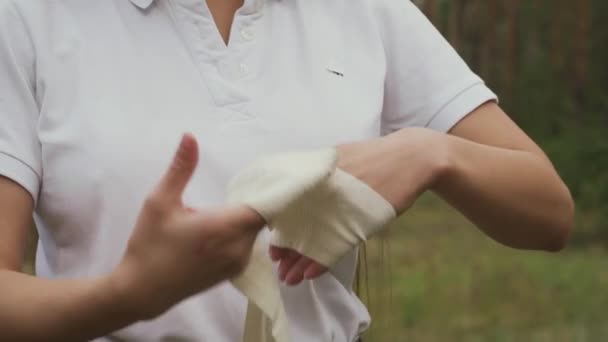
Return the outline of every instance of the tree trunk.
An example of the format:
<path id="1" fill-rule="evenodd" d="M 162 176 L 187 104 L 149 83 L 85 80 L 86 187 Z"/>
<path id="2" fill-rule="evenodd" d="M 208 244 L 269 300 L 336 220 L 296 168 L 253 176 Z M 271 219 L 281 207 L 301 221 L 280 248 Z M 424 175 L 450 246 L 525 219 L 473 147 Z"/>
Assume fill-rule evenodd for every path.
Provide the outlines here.
<path id="1" fill-rule="evenodd" d="M 574 76 L 573 93 L 575 101 L 580 110 L 584 109 L 585 103 L 585 96 L 589 70 L 590 58 L 591 21 L 592 22 L 590 5 L 590 0 L 578 0 L 574 2 L 576 9 L 576 18 L 574 44 Z"/>
<path id="2" fill-rule="evenodd" d="M 498 0 L 485 0 L 485 19 L 482 28 L 483 35 L 482 36 L 481 48 L 479 66 L 481 75 L 487 83 L 493 83 L 495 70 L 496 56 L 497 28 L 499 24 L 498 19 Z"/>
<path id="3" fill-rule="evenodd" d="M 550 62 L 555 72 L 561 76 L 565 71 L 567 56 L 569 36 L 567 28 L 568 26 L 567 12 L 572 11 L 573 2 L 568 2 L 571 5 L 569 7 L 566 3 L 567 0 L 554 0 L 552 6 L 551 31 L 551 43 L 550 56 L 551 54 Z"/>
<path id="4" fill-rule="evenodd" d="M 504 84 L 506 93 L 508 97 L 512 97 L 514 82 L 517 76 L 518 66 L 518 23 L 520 7 L 520 0 L 504 0 L 505 8 L 505 12 L 506 16 L 505 20 L 506 24 L 505 39 L 505 53 Z"/>
<path id="5" fill-rule="evenodd" d="M 438 0 L 425 0 L 423 4 L 423 11 L 425 14 L 434 25 L 440 30 L 439 9 Z"/>
<path id="6" fill-rule="evenodd" d="M 463 36 L 462 32 L 464 8 L 465 4 L 465 0 L 452 0 L 449 7 L 448 28 L 448 38 L 453 47 L 458 51 L 461 52 L 463 47 Z"/>

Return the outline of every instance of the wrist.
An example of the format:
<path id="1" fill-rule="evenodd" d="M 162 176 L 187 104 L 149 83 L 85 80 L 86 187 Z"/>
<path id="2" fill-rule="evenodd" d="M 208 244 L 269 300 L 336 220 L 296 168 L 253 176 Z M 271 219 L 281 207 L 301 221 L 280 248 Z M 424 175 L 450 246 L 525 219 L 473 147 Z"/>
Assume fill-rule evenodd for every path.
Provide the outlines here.
<path id="1" fill-rule="evenodd" d="M 424 161 L 423 164 L 426 168 L 426 172 L 428 176 L 425 190 L 432 190 L 447 178 L 453 167 L 452 144 L 452 137 L 447 134 L 430 130 L 427 130 L 427 138 L 423 148 L 420 149 L 421 157 Z"/>
<path id="2" fill-rule="evenodd" d="M 437 192 L 444 187 L 446 183 L 449 183 L 458 168 L 458 138 L 445 133 L 437 133 L 437 139 L 432 143 L 436 148 L 434 155 L 435 156 L 432 169 L 433 179 L 430 185 L 430 190 Z"/>
<path id="3" fill-rule="evenodd" d="M 420 176 L 417 190 L 418 194 L 428 190 L 434 190 L 436 186 L 447 178 L 454 166 L 452 153 L 453 136 L 426 128 L 419 128 L 405 128 L 385 138 L 393 140 L 393 153 L 396 155 L 405 155 L 400 160 L 400 164 L 397 168 L 401 170 L 411 168 L 414 163 L 419 171 Z M 403 154 L 403 151 L 410 151 L 415 154 L 407 153 Z"/>
<path id="4" fill-rule="evenodd" d="M 139 299 L 144 289 L 136 281 L 132 267 L 128 266 L 126 261 L 123 260 L 115 269 L 114 271 L 104 277 L 101 281 L 102 290 L 110 300 L 117 314 L 124 316 L 128 321 L 135 322 L 150 319 L 154 316 L 147 308 L 146 302 Z"/>

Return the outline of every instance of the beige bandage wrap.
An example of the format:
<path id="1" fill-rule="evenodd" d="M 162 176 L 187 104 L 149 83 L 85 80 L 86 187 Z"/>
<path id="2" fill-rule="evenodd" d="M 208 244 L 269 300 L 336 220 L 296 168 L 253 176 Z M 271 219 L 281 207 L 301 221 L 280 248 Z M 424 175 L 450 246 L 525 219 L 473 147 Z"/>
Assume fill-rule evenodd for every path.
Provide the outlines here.
<path id="1" fill-rule="evenodd" d="M 307 152 L 300 152 L 269 157 L 258 160 L 234 178 L 228 189 L 228 202 L 234 204 L 245 204 L 260 213 L 266 220 L 273 233 L 272 244 L 281 247 L 291 248 L 327 266 L 331 266 L 345 254 L 375 233 L 396 217 L 395 211 L 390 203 L 363 182 L 336 167 L 337 153 L 334 148 Z M 289 342 L 288 323 L 280 295 L 278 281 L 272 270 L 272 264 L 268 255 L 268 245 L 257 239 L 250 263 L 242 274 L 233 280 L 233 284 L 247 296 L 250 302 L 247 313 L 244 342 Z"/>
<path id="2" fill-rule="evenodd" d="M 349 251 L 376 233 L 396 217 L 396 213 L 391 204 L 366 184 L 340 169 L 335 169 L 331 176 L 320 186 L 305 194 L 272 219 L 269 225 L 273 232 L 272 245 L 293 249 L 309 257 L 326 266 L 331 266 Z"/>

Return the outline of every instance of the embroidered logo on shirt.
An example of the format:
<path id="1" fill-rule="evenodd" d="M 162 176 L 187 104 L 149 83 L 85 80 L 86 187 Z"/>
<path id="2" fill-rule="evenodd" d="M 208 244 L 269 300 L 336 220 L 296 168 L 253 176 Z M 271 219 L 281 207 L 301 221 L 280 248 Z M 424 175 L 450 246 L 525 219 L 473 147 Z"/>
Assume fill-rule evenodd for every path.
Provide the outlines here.
<path id="1" fill-rule="evenodd" d="M 326 68 L 327 71 L 335 75 L 340 77 L 344 77 L 344 74 L 341 72 L 335 70 L 329 69 L 331 68 Z"/>

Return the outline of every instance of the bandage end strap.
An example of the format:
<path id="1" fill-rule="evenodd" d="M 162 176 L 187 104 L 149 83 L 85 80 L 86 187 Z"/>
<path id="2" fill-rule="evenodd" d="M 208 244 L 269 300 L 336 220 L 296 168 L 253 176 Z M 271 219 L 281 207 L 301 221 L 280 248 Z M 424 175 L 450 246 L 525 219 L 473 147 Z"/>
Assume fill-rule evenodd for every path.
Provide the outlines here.
<path id="1" fill-rule="evenodd" d="M 299 152 L 260 159 L 238 175 L 229 186 L 229 203 L 250 206 L 264 217 L 273 233 L 272 245 L 290 248 L 330 268 L 345 254 L 376 233 L 397 216 L 394 208 L 379 194 L 362 181 L 337 168 L 337 153 L 335 148 L 308 152 Z M 233 284 L 245 294 L 250 301 L 247 313 L 244 342 L 288 342 L 287 321 L 277 282 L 267 251 L 269 247 L 258 238 L 249 265 L 241 276 L 233 280 Z"/>
<path id="2" fill-rule="evenodd" d="M 228 203 L 235 205 L 246 205 L 255 210 L 269 222 L 301 197 L 318 187 L 330 177 L 336 165 L 337 155 L 335 148 L 314 151 L 298 152 L 261 158 L 237 175 L 230 183 L 228 189 Z M 255 243 L 250 262 L 243 273 L 232 281 L 234 286 L 242 292 L 249 300 L 243 342 L 289 342 L 287 317 L 280 296 L 278 283 L 273 272 L 266 245 L 258 238 Z"/>
<path id="3" fill-rule="evenodd" d="M 270 226 L 273 231 L 272 245 L 295 250 L 302 254 L 307 256 L 328 267 L 332 266 L 348 252 L 381 230 L 396 217 L 396 213 L 392 205 L 379 194 L 362 181 L 339 169 L 335 169 L 330 178 L 320 186 L 301 197 L 285 210 L 281 212 L 270 221 Z"/>

